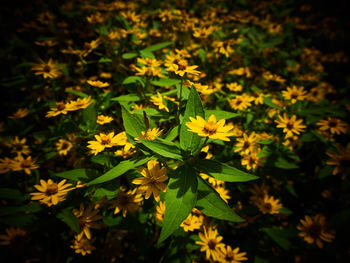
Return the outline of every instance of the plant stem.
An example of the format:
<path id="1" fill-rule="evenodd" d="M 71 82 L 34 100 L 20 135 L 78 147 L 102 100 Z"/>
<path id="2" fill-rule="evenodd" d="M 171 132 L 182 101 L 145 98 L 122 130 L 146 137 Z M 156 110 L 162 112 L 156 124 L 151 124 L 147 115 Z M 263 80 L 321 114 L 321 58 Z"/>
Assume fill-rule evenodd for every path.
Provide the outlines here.
<path id="1" fill-rule="evenodd" d="M 179 101 L 179 105 L 177 115 L 177 123 L 180 124 L 180 112 L 182 104 L 182 89 L 183 79 L 181 76 L 180 90 L 180 94 L 178 99 Z"/>

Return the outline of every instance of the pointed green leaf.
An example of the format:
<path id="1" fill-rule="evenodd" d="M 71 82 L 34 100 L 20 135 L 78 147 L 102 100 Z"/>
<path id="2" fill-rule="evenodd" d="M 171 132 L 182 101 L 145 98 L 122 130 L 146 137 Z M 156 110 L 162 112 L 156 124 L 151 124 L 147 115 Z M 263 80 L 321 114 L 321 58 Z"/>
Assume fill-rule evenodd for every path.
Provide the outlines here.
<path id="1" fill-rule="evenodd" d="M 99 175 L 99 171 L 92 169 L 73 169 L 75 170 L 64 171 L 66 172 L 55 173 L 54 175 L 58 177 L 65 178 L 74 181 L 87 181 L 87 179 L 95 178 Z"/>
<path id="2" fill-rule="evenodd" d="M 173 44 L 173 42 L 169 41 L 167 42 L 163 42 L 155 44 L 145 48 L 146 49 L 142 49 L 144 50 L 152 52 L 159 50 Z"/>
<path id="3" fill-rule="evenodd" d="M 180 80 L 167 78 L 162 78 L 158 80 L 152 80 L 151 83 L 153 85 L 162 87 L 173 86 L 177 84 L 180 84 Z"/>
<path id="4" fill-rule="evenodd" d="M 162 242 L 173 233 L 188 216 L 195 205 L 197 196 L 197 174 L 195 170 L 191 167 L 185 165 L 180 167 L 176 169 L 174 175 L 170 179 L 168 185 L 165 199 L 166 207 L 161 233 L 158 242 Z"/>
<path id="5" fill-rule="evenodd" d="M 157 154 L 158 154 L 165 157 L 179 160 L 183 160 L 182 153 L 181 149 L 177 147 L 174 143 L 168 141 L 162 140 L 159 139 L 155 141 L 151 141 L 140 139 L 143 145 L 150 149 Z"/>
<path id="6" fill-rule="evenodd" d="M 206 110 L 205 112 L 205 116 L 207 120 L 211 115 L 215 115 L 217 120 L 226 119 L 228 119 L 236 117 L 242 115 L 237 113 L 225 111 L 219 110 Z"/>
<path id="7" fill-rule="evenodd" d="M 126 133 L 127 133 L 134 137 L 137 137 L 141 132 L 146 130 L 144 123 L 137 117 L 134 115 L 133 115 L 126 110 L 125 107 L 122 106 L 122 114 L 123 122 Z"/>
<path id="8" fill-rule="evenodd" d="M 61 211 L 61 212 L 57 214 L 57 218 L 58 218 L 68 225 L 71 229 L 77 233 L 79 233 L 80 229 L 78 220 L 76 216 L 72 213 L 72 208 L 67 208 Z"/>
<path id="9" fill-rule="evenodd" d="M 233 222 L 243 222 L 244 220 L 235 213 L 225 202 L 220 196 L 208 183 L 198 176 L 198 190 L 196 207 L 206 215 L 212 217 L 222 220 L 227 220 Z"/>
<path id="10" fill-rule="evenodd" d="M 194 87 L 191 87 L 189 95 L 185 112 L 184 118 L 183 118 L 180 130 L 180 147 L 186 151 L 190 150 L 192 154 L 193 153 L 200 148 L 201 141 L 201 137 L 194 133 L 187 130 L 190 129 L 186 126 L 186 122 L 190 122 L 190 117 L 194 118 L 197 116 L 205 117 L 204 111 L 200 97 L 198 93 Z"/>
<path id="11" fill-rule="evenodd" d="M 299 167 L 293 162 L 295 161 L 290 160 L 286 160 L 286 159 L 280 156 L 279 156 L 275 162 L 274 161 L 274 166 L 278 168 L 285 169 L 296 169 Z"/>
<path id="12" fill-rule="evenodd" d="M 134 52 L 129 52 L 131 53 L 126 53 L 122 54 L 122 58 L 125 59 L 130 59 L 134 58 L 138 56 L 138 53 Z"/>
<path id="13" fill-rule="evenodd" d="M 131 169 L 135 168 L 142 165 L 152 158 L 148 156 L 143 156 L 141 157 L 133 158 L 128 160 L 122 161 L 116 166 L 104 174 L 97 178 L 89 182 L 87 185 L 90 185 L 97 184 L 112 180 L 122 175 Z"/>
<path id="14" fill-rule="evenodd" d="M 244 182 L 254 180 L 258 178 L 259 177 L 244 172 L 236 168 L 230 166 L 213 160 L 206 159 L 204 160 L 197 160 L 196 163 L 196 167 L 202 172 L 212 176 L 217 179 L 220 180 L 228 182 Z"/>
<path id="15" fill-rule="evenodd" d="M 125 102 L 134 101 L 139 101 L 143 99 L 139 96 L 141 95 L 135 94 L 130 94 L 126 95 L 123 95 L 109 99 L 112 101 L 121 101 Z"/>

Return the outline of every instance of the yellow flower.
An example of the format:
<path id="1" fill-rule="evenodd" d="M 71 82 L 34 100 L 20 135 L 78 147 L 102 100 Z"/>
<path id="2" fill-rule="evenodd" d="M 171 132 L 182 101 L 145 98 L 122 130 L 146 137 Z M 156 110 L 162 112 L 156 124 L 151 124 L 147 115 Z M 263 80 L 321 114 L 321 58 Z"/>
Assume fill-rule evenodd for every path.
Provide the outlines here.
<path id="1" fill-rule="evenodd" d="M 215 29 L 213 26 L 209 26 L 207 29 L 206 27 L 194 28 L 193 31 L 194 31 L 193 36 L 196 38 L 200 38 L 204 39 L 208 37 Z"/>
<path id="2" fill-rule="evenodd" d="M 161 135 L 162 131 L 163 130 L 159 130 L 159 128 L 152 128 L 154 129 L 149 129 L 145 132 L 146 131 L 142 131 L 141 134 L 138 135 L 138 137 L 142 139 L 147 140 L 153 141 L 154 140 Z M 135 138 L 136 142 L 140 142 L 138 138 Z"/>
<path id="3" fill-rule="evenodd" d="M 8 116 L 8 118 L 13 119 L 18 119 L 26 117 L 29 114 L 29 110 L 26 108 L 19 108 L 17 111 L 10 116 Z"/>
<path id="4" fill-rule="evenodd" d="M 188 130 L 195 133 L 202 137 L 208 137 L 211 139 L 217 139 L 225 141 L 229 141 L 231 140 L 227 137 L 233 136 L 233 132 L 231 130 L 234 128 L 230 125 L 226 125 L 225 127 L 225 121 L 224 119 L 217 121 L 215 115 L 211 115 L 208 120 L 209 121 L 205 121 L 202 117 L 196 115 L 196 119 L 191 117 L 190 118 L 191 122 L 186 122 L 186 126 L 190 129 Z"/>
<path id="5" fill-rule="evenodd" d="M 45 79 L 48 78 L 53 79 L 57 78 L 62 74 L 61 67 L 57 66 L 55 62 L 50 58 L 48 62 L 47 63 L 40 59 L 39 60 L 40 63 L 38 64 L 33 64 L 31 67 L 32 70 L 35 71 L 34 75 L 42 75 Z"/>
<path id="6" fill-rule="evenodd" d="M 22 155 L 22 154 L 26 155 L 30 154 L 30 150 L 28 146 L 24 143 L 26 143 L 26 138 L 24 138 L 20 140 L 18 136 L 15 136 L 13 140 L 12 138 L 10 141 L 11 142 L 6 145 L 12 148 L 11 151 L 12 153 L 16 153 L 18 155 Z"/>
<path id="7" fill-rule="evenodd" d="M 143 199 L 142 195 L 137 193 L 137 188 L 133 189 L 126 192 L 123 188 L 121 188 L 116 198 L 111 201 L 111 208 L 114 208 L 114 214 L 116 214 L 122 211 L 122 217 L 126 217 L 127 212 L 132 213 L 136 211 L 140 208 L 141 203 Z"/>
<path id="8" fill-rule="evenodd" d="M 202 72 L 195 70 L 198 66 L 194 65 L 195 66 L 189 66 L 187 60 L 183 59 L 179 60 L 176 60 L 165 69 L 168 71 L 174 72 L 174 73 L 183 77 L 185 73 L 188 73 L 194 75 L 198 75 Z"/>
<path id="9" fill-rule="evenodd" d="M 215 41 L 213 42 L 214 52 L 217 53 L 222 54 L 226 56 L 227 57 L 229 57 L 234 51 L 231 47 L 229 41 Z"/>
<path id="10" fill-rule="evenodd" d="M 201 251 L 205 251 L 206 255 L 206 259 L 208 260 L 211 258 L 215 261 L 219 260 L 222 252 L 221 250 L 224 248 L 225 244 L 221 243 L 221 241 L 223 238 L 222 236 L 218 236 L 218 230 L 211 227 L 207 228 L 205 225 L 203 228 L 203 233 L 199 233 L 199 237 L 202 241 L 196 241 L 196 244 L 198 244 L 202 246 L 200 250 Z"/>
<path id="11" fill-rule="evenodd" d="M 326 226 L 325 217 L 322 215 L 318 214 L 312 217 L 308 216 L 305 216 L 305 220 L 301 219 L 300 222 L 302 224 L 297 226 L 297 229 L 301 231 L 298 236 L 302 236 L 307 243 L 311 244 L 315 242 L 318 247 L 322 249 L 323 245 L 322 241 L 328 242 L 330 243 L 335 238 L 334 233 L 334 231 L 327 231 Z"/>
<path id="12" fill-rule="evenodd" d="M 158 206 L 156 206 L 156 212 L 154 214 L 155 217 L 158 222 L 162 222 L 164 218 L 165 212 L 165 202 L 160 201 Z"/>
<path id="13" fill-rule="evenodd" d="M 237 95 L 235 98 L 231 99 L 228 100 L 230 106 L 235 110 L 242 110 L 247 109 L 250 105 L 251 107 L 251 103 L 254 99 L 250 96 L 247 94 L 243 94 L 241 95 Z"/>
<path id="14" fill-rule="evenodd" d="M 91 152 L 95 155 L 96 155 L 100 152 L 101 152 L 106 148 L 110 148 L 114 146 L 121 145 L 122 141 L 123 140 L 122 135 L 117 134 L 119 135 L 114 136 L 114 132 L 112 132 L 107 134 L 101 133 L 98 135 L 94 135 L 96 141 L 88 141 L 89 145 L 87 147 L 91 149 Z"/>
<path id="15" fill-rule="evenodd" d="M 321 120 L 315 124 L 321 127 L 319 129 L 322 131 L 328 131 L 332 134 L 336 134 L 345 133 L 347 132 L 348 125 L 340 120 L 340 119 L 330 117 L 329 116 L 327 120 Z"/>
<path id="16" fill-rule="evenodd" d="M 204 173 L 199 173 L 199 174 L 204 180 L 208 180 L 209 183 L 215 188 L 215 187 L 219 187 L 220 185 L 224 184 L 224 181 L 219 180 Z"/>
<path id="17" fill-rule="evenodd" d="M 196 216 L 191 213 L 190 213 L 186 219 L 182 222 L 180 226 L 182 227 L 185 232 L 192 231 L 197 230 L 195 229 L 200 229 L 201 225 L 202 225 L 202 221 Z"/>
<path id="18" fill-rule="evenodd" d="M 59 153 L 59 155 L 64 155 L 66 156 L 69 150 L 70 151 L 72 149 L 73 145 L 71 142 L 63 139 L 59 139 L 59 141 L 55 143 L 56 149 Z"/>
<path id="19" fill-rule="evenodd" d="M 298 100 L 304 100 L 306 97 L 306 93 L 307 93 L 302 86 L 298 87 L 294 85 L 292 88 L 289 87 L 288 86 L 286 91 L 282 91 L 282 93 L 285 99 L 287 99 L 291 100 L 292 105 L 293 104 Z"/>
<path id="20" fill-rule="evenodd" d="M 241 85 L 236 82 L 232 83 L 227 83 L 226 85 L 227 89 L 229 89 L 231 91 L 235 92 L 239 92 L 243 90 L 243 86 Z"/>
<path id="21" fill-rule="evenodd" d="M 19 171 L 23 170 L 26 174 L 30 175 L 31 174 L 31 170 L 39 168 L 39 166 L 35 164 L 35 161 L 31 159 L 31 156 L 28 156 L 25 160 L 23 156 L 19 155 L 18 156 L 13 159 L 15 160 L 11 160 L 10 169 L 14 171 Z"/>
<path id="22" fill-rule="evenodd" d="M 284 113 L 283 118 L 280 114 L 279 116 L 279 120 L 275 120 L 275 121 L 277 124 L 277 128 L 283 128 L 283 132 L 286 133 L 285 138 L 292 137 L 294 133 L 295 134 L 299 135 L 301 133 L 299 132 L 304 132 L 305 125 L 301 124 L 304 121 L 301 119 L 297 120 L 295 115 L 294 115 L 290 118 L 288 117 L 286 113 Z"/>
<path id="23" fill-rule="evenodd" d="M 229 190 L 225 188 L 225 183 L 223 182 L 219 184 L 218 184 L 214 187 L 217 192 L 223 200 L 227 203 L 228 203 L 228 200 L 232 198 L 230 197 L 229 193 Z"/>
<path id="24" fill-rule="evenodd" d="M 264 198 L 260 200 L 261 201 L 257 203 L 257 205 L 259 209 L 263 214 L 268 214 L 266 213 L 273 214 L 277 214 L 280 212 L 278 211 L 281 207 L 282 209 L 282 204 L 280 204 L 280 200 L 278 199 L 274 199 L 274 197 L 269 195 L 265 194 Z"/>
<path id="25" fill-rule="evenodd" d="M 9 245 L 14 241 L 18 239 L 18 237 L 22 237 L 27 235 L 27 232 L 24 230 L 20 228 L 17 228 L 11 227 L 5 229 L 6 234 L 2 235 L 0 235 L 0 245 Z"/>
<path id="26" fill-rule="evenodd" d="M 113 121 L 113 117 L 102 115 L 98 115 L 96 122 L 97 123 L 101 125 L 103 125 L 109 123 Z"/>
<path id="27" fill-rule="evenodd" d="M 329 165 L 334 165 L 336 166 L 333 170 L 332 174 L 335 175 L 339 173 L 341 174 L 344 179 L 346 175 L 349 168 L 350 158 L 350 143 L 348 143 L 345 149 L 339 144 L 335 145 L 337 146 L 338 155 L 337 153 L 333 153 L 327 152 L 327 155 L 332 158 L 325 163 Z"/>
<path id="28" fill-rule="evenodd" d="M 91 254 L 92 251 L 96 249 L 93 245 L 92 245 L 95 239 L 90 240 L 84 237 L 80 239 L 77 239 L 77 236 L 75 236 L 75 240 L 73 241 L 73 245 L 69 246 L 76 251 L 74 252 L 78 254 L 80 254 L 79 253 L 84 256 L 87 254 Z"/>
<path id="29" fill-rule="evenodd" d="M 96 80 L 87 80 L 87 83 L 90 85 L 94 87 L 103 88 L 108 87 L 110 84 L 107 82 L 103 82 L 98 80 L 94 81 Z"/>
<path id="30" fill-rule="evenodd" d="M 91 233 L 90 228 L 95 229 L 99 229 L 100 227 L 100 223 L 94 222 L 102 219 L 102 215 L 98 215 L 99 211 L 98 209 L 94 209 L 94 204 L 90 203 L 86 210 L 83 203 L 81 203 L 79 209 L 73 209 L 73 214 L 77 217 L 80 228 L 80 232 L 76 237 L 77 240 L 81 240 L 84 236 L 88 239 L 91 239 Z"/>
<path id="31" fill-rule="evenodd" d="M 147 168 L 139 168 L 140 172 L 143 177 L 137 178 L 132 181 L 133 184 L 140 185 L 137 190 L 138 193 L 145 193 L 145 199 L 148 199 L 152 193 L 158 203 L 160 200 L 159 190 L 165 192 L 167 184 L 162 183 L 169 178 L 165 176 L 166 172 L 166 168 L 164 167 L 160 168 L 159 163 L 155 160 L 151 160 L 147 162 Z"/>
<path id="32" fill-rule="evenodd" d="M 246 258 L 247 253 L 245 252 L 239 252 L 239 247 L 236 247 L 233 251 L 232 249 L 228 244 L 227 246 L 222 248 L 222 257 L 220 261 L 220 262 L 225 263 L 239 263 L 242 261 L 248 260 L 247 256 Z"/>
<path id="33" fill-rule="evenodd" d="M 32 194 L 31 200 L 39 200 L 40 203 L 45 204 L 48 206 L 56 205 L 60 202 L 64 200 L 66 196 L 69 191 L 73 190 L 73 188 L 67 188 L 72 185 L 70 184 L 66 184 L 64 183 L 68 180 L 65 179 L 60 182 L 57 184 L 50 179 L 47 180 L 49 181 L 40 180 L 40 185 L 34 185 L 34 186 L 39 192 L 30 193 L 31 196 Z"/>
<path id="34" fill-rule="evenodd" d="M 50 111 L 47 112 L 46 117 L 48 118 L 56 116 L 60 114 L 67 114 L 68 110 L 66 107 L 66 104 L 63 102 L 56 102 L 56 108 L 50 108 Z"/>
<path id="35" fill-rule="evenodd" d="M 251 169 L 255 170 L 257 167 L 262 166 L 263 166 L 262 162 L 262 158 L 258 157 L 259 152 L 260 154 L 260 149 L 255 149 L 248 154 L 242 154 L 241 164 L 245 166 L 247 170 L 251 170 Z"/>
<path id="36" fill-rule="evenodd" d="M 73 100 L 68 103 L 67 102 L 66 109 L 69 111 L 75 111 L 80 109 L 84 109 L 88 107 L 89 105 L 93 103 L 93 99 L 92 101 L 91 96 L 87 97 L 89 98 L 78 98 L 77 100 Z"/>
<path id="37" fill-rule="evenodd" d="M 141 58 L 137 58 L 137 61 L 138 63 L 143 65 L 141 68 L 137 67 L 133 68 L 137 71 L 136 75 L 155 76 L 161 77 L 165 76 L 162 74 L 162 68 L 160 67 L 161 63 L 161 62 L 156 60 L 156 59 L 147 58 L 143 59 Z"/>
<path id="38" fill-rule="evenodd" d="M 162 95 L 158 92 L 157 91 L 157 96 L 151 96 L 151 101 L 154 105 L 158 106 L 159 110 L 165 109 L 168 113 L 169 111 L 168 107 L 164 104 Z"/>

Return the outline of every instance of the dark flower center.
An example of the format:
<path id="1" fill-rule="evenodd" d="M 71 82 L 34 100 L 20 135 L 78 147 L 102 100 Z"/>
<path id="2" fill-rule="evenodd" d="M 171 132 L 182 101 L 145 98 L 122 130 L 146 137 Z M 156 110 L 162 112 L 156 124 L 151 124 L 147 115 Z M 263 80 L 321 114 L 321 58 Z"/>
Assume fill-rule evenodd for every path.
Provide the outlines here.
<path id="1" fill-rule="evenodd" d="M 217 129 L 217 127 L 216 122 L 207 122 L 204 126 L 204 127 L 203 131 L 209 134 L 210 135 L 215 134 Z"/>
<path id="2" fill-rule="evenodd" d="M 329 127 L 333 128 L 337 126 L 338 122 L 335 120 L 329 120 L 328 123 Z"/>
<path id="3" fill-rule="evenodd" d="M 292 130 L 294 127 L 294 123 L 290 121 L 289 121 L 286 126 L 286 127 L 288 130 Z"/>
<path id="4" fill-rule="evenodd" d="M 43 69 L 44 72 L 49 73 L 51 71 L 51 67 L 49 65 L 45 65 Z"/>
<path id="5" fill-rule="evenodd" d="M 56 183 L 52 183 L 54 184 L 48 184 L 47 187 L 46 194 L 49 195 L 53 195 L 57 193 L 58 193 L 58 187 Z"/>
<path id="6" fill-rule="evenodd" d="M 313 239 L 317 239 L 320 235 L 322 228 L 322 226 L 321 225 L 317 223 L 313 223 L 309 228 L 308 230 L 309 234 Z"/>
<path id="7" fill-rule="evenodd" d="M 215 239 L 211 239 L 210 241 L 209 239 L 208 246 L 210 250 L 215 250 L 216 246 L 216 244 L 217 244 Z"/>
<path id="8" fill-rule="evenodd" d="M 21 166 L 23 169 L 30 168 L 32 164 L 31 161 L 27 160 L 23 160 L 23 163 L 22 161 Z"/>

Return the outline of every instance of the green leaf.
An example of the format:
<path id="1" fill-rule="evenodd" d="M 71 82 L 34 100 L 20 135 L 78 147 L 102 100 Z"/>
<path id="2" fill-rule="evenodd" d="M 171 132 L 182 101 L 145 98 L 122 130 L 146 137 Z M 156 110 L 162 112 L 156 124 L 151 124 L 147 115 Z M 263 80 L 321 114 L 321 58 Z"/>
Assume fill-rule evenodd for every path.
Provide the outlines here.
<path id="1" fill-rule="evenodd" d="M 234 118 L 235 117 L 240 116 L 240 114 L 226 111 L 218 110 L 205 110 L 205 117 L 208 119 L 212 114 L 215 115 L 217 120 L 226 119 Z"/>
<path id="2" fill-rule="evenodd" d="M 104 174 L 86 184 L 88 185 L 92 185 L 106 182 L 114 179 L 122 175 L 128 171 L 132 169 L 142 165 L 152 158 L 148 156 L 143 156 L 141 157 L 133 158 L 128 160 L 122 161 L 117 165 Z"/>
<path id="3" fill-rule="evenodd" d="M 126 78 L 125 78 L 122 83 L 124 85 L 128 84 L 137 83 L 137 82 L 141 84 L 142 87 L 145 87 L 145 83 L 143 79 L 141 77 L 135 76 L 130 76 Z"/>
<path id="4" fill-rule="evenodd" d="M 169 41 L 167 42 L 163 42 L 152 45 L 142 50 L 145 51 L 145 50 L 148 51 L 153 52 L 164 48 L 168 46 L 173 44 L 173 42 Z"/>
<path id="5" fill-rule="evenodd" d="M 204 63 L 206 59 L 206 51 L 204 49 L 200 48 L 198 51 L 199 57 L 201 59 L 202 63 Z"/>
<path id="6" fill-rule="evenodd" d="M 160 139 L 153 141 L 151 141 L 140 139 L 143 145 L 144 145 L 155 153 L 165 157 L 179 160 L 183 160 L 182 152 L 180 148 L 178 148 L 175 144 L 165 140 L 160 140 Z"/>
<path id="7" fill-rule="evenodd" d="M 285 169 L 296 169 L 299 167 L 291 160 L 287 160 L 284 158 L 280 156 L 279 156 L 275 162 L 274 161 L 274 166 L 278 168 Z"/>
<path id="8" fill-rule="evenodd" d="M 82 92 L 75 90 L 71 89 L 69 90 L 65 90 L 65 92 L 73 94 L 83 98 L 87 98 L 90 97 L 86 94 Z"/>
<path id="9" fill-rule="evenodd" d="M 92 169 L 86 169 L 80 168 L 82 169 L 76 169 L 54 174 L 55 176 L 68 179 L 74 181 L 86 181 L 89 179 L 97 177 L 99 175 L 99 171 Z"/>
<path id="10" fill-rule="evenodd" d="M 117 101 L 121 102 L 121 101 L 125 102 L 134 101 L 138 101 L 142 100 L 142 96 L 141 98 L 138 94 L 130 94 L 126 95 L 123 95 L 109 99 L 112 101 Z"/>
<path id="11" fill-rule="evenodd" d="M 263 97 L 264 102 L 267 106 L 281 110 L 283 110 L 283 109 L 276 105 L 272 102 L 272 98 L 270 97 Z"/>
<path id="12" fill-rule="evenodd" d="M 97 118 L 97 112 L 95 107 L 95 103 L 93 103 L 83 111 L 83 123 L 86 123 L 89 130 L 93 130 L 96 128 L 97 124 L 96 122 Z"/>
<path id="13" fill-rule="evenodd" d="M 93 196 L 93 200 L 100 200 L 104 197 L 105 197 L 109 200 L 117 196 L 117 195 L 119 191 L 119 185 L 120 187 L 119 183 L 118 186 L 115 184 L 111 185 L 107 185 L 103 187 L 99 187 L 98 190 L 97 188 Z"/>
<path id="14" fill-rule="evenodd" d="M 105 57 L 103 57 L 99 59 L 98 63 L 111 63 L 112 61 L 112 59 Z"/>
<path id="15" fill-rule="evenodd" d="M 196 207 L 206 215 L 212 217 L 222 220 L 227 220 L 233 222 L 243 222 L 244 220 L 235 213 L 225 202 L 220 196 L 208 183 L 198 176 L 198 190 Z"/>
<path id="16" fill-rule="evenodd" d="M 228 182 L 244 182 L 254 180 L 258 178 L 259 177 L 244 172 L 236 168 L 230 166 L 226 164 L 218 162 L 213 160 L 206 159 L 204 160 L 197 160 L 195 166 L 202 172 L 212 176 L 217 179 L 220 180 Z"/>
<path id="17" fill-rule="evenodd" d="M 205 117 L 203 106 L 200 97 L 198 93 L 194 87 L 192 87 L 189 95 L 185 112 L 180 129 L 180 147 L 186 151 L 190 150 L 192 154 L 200 148 L 201 142 L 201 137 L 194 133 L 187 130 L 190 129 L 186 126 L 186 122 L 189 122 L 191 117 L 195 118 L 197 116 Z"/>
<path id="18" fill-rule="evenodd" d="M 161 87 L 175 86 L 176 84 L 180 84 L 180 80 L 168 78 L 162 78 L 158 80 L 151 80 L 150 84 L 151 83 L 153 85 Z"/>
<path id="19" fill-rule="evenodd" d="M 285 207 L 283 207 L 277 210 L 282 214 L 286 214 L 289 215 L 294 213 L 289 209 Z"/>
<path id="20" fill-rule="evenodd" d="M 68 225 L 74 232 L 79 233 L 80 231 L 79 223 L 77 218 L 72 212 L 72 207 L 68 207 L 70 208 L 66 208 L 59 213 L 57 214 L 57 218 L 59 219 Z"/>
<path id="21" fill-rule="evenodd" d="M 16 189 L 4 188 L 0 188 L 0 199 L 7 199 L 20 200 L 24 199 L 24 195 L 18 190 Z"/>
<path id="22" fill-rule="evenodd" d="M 261 228 L 260 230 L 264 232 L 273 240 L 280 246 L 285 250 L 289 250 L 290 246 L 291 246 L 291 242 L 286 238 L 291 235 L 287 232 L 289 231 L 281 230 L 277 227 L 273 227 L 271 228 Z"/>
<path id="23" fill-rule="evenodd" d="M 195 170 L 191 167 L 185 165 L 180 167 L 175 170 L 175 172 L 169 181 L 165 198 L 166 208 L 161 233 L 158 242 L 162 242 L 174 232 L 187 217 L 191 212 L 195 205 L 197 197 L 197 174 Z"/>
<path id="24" fill-rule="evenodd" d="M 144 49 L 145 50 L 141 50 L 140 53 L 140 55 L 144 58 L 148 58 L 155 59 L 155 57 L 153 53 L 152 52 L 152 51 Z"/>
<path id="25" fill-rule="evenodd" d="M 122 56 L 123 59 L 130 59 L 134 58 L 138 56 L 138 53 L 136 52 L 131 52 L 129 53 L 124 53 Z"/>
<path id="26" fill-rule="evenodd" d="M 122 115 L 124 127 L 125 129 L 128 134 L 134 137 L 138 137 L 139 134 L 141 134 L 141 132 L 146 130 L 144 123 L 138 118 L 130 113 L 122 106 Z"/>
<path id="27" fill-rule="evenodd" d="M 167 133 L 165 136 L 165 140 L 170 141 L 172 141 L 178 136 L 179 132 L 179 128 L 180 127 L 176 126 L 169 131 Z"/>

